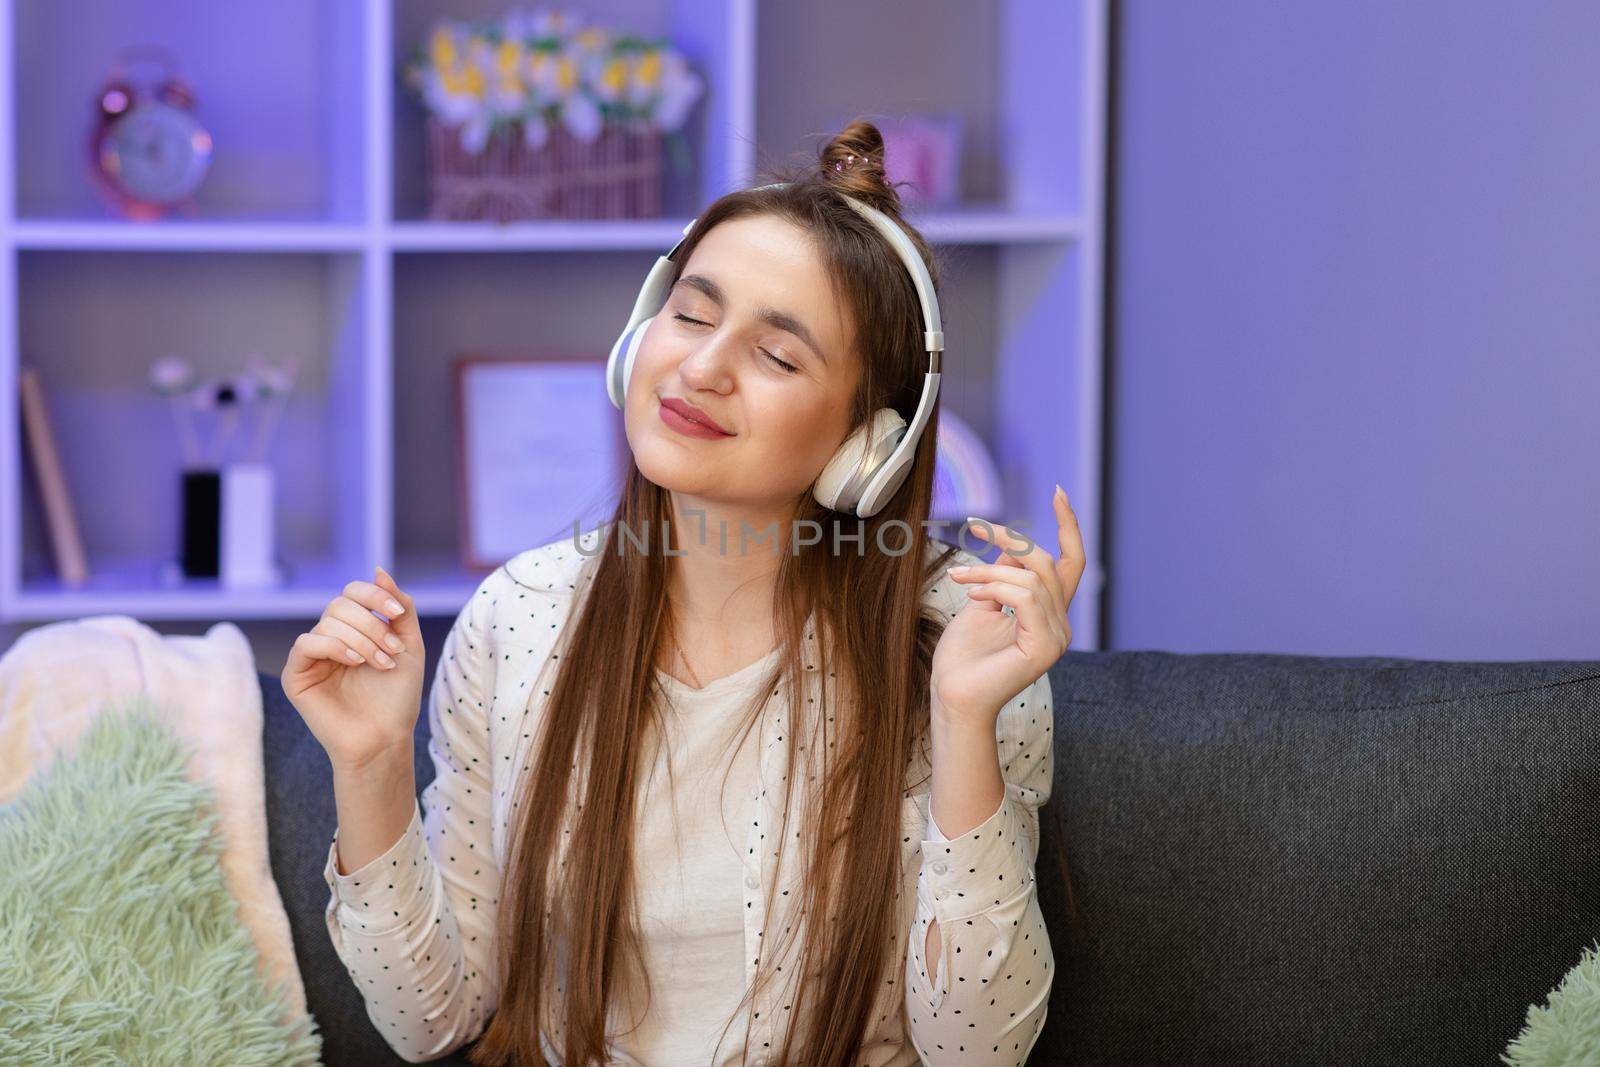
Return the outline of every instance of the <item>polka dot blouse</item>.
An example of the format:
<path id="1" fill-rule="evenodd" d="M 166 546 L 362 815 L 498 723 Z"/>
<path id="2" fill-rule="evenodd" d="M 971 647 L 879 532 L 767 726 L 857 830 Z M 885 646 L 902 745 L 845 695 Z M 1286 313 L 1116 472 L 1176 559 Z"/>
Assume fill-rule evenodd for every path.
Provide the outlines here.
<path id="1" fill-rule="evenodd" d="M 510 785 L 521 771 L 549 683 L 541 668 L 559 657 L 555 643 L 583 582 L 583 565 L 599 544 L 602 530 L 590 530 L 575 544 L 568 538 L 522 552 L 484 579 L 447 633 L 426 706 L 435 771 L 405 832 L 386 852 L 349 874 L 338 873 L 336 831 L 325 864 L 327 930 L 381 1036 L 408 1063 L 432 1060 L 467 1045 L 482 1033 L 495 1007 L 493 924 L 511 819 L 516 815 Z M 807 772 L 809 744 L 798 741 L 798 767 L 788 761 L 789 709 L 779 693 L 740 743 L 734 725 L 777 658 L 774 653 L 698 690 L 658 670 L 673 722 L 641 792 L 638 840 L 658 843 L 638 851 L 641 910 L 652 985 L 649 1013 L 642 1017 L 616 1005 L 609 1063 L 745 1063 L 761 1067 L 781 1043 L 791 1004 L 799 938 L 768 964 L 779 975 L 735 1015 L 735 1005 L 753 982 L 764 942 L 801 920 L 788 902 L 799 898 L 802 842 L 777 832 L 787 774 Z M 996 726 L 1005 795 L 995 813 L 967 832 L 949 839 L 929 813 L 929 768 L 921 756 L 906 778 L 919 790 L 903 800 L 899 907 L 890 960 L 857 1062 L 865 1067 L 918 1064 L 1023 1065 L 1045 1021 L 1055 965 L 1036 892 L 1039 808 L 1049 797 L 1053 767 L 1051 691 L 1044 674 L 1003 708 Z M 948 618 L 966 602 L 965 589 L 943 574 L 926 598 Z M 935 924 L 939 954 L 932 975 L 925 954 L 928 931 Z M 558 1034 L 542 1036 L 545 1057 L 559 1067 Z M 964 549 L 953 562 L 982 562 Z"/>

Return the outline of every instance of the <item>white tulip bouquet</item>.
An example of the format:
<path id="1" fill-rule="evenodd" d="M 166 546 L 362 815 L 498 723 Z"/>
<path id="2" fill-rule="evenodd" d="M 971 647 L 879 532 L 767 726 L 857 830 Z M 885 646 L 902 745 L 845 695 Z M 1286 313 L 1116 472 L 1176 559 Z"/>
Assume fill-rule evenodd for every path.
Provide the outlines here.
<path id="1" fill-rule="evenodd" d="M 419 94 L 429 112 L 444 125 L 458 129 L 462 149 L 477 156 L 499 128 L 519 126 L 529 148 L 542 148 L 558 122 L 580 141 L 594 143 L 606 122 L 651 127 L 669 135 L 681 165 L 688 151 L 677 131 L 704 88 L 704 81 L 667 41 L 582 23 L 582 17 L 570 11 L 510 11 L 498 19 L 441 19 L 432 25 L 425 42 L 415 46 L 404 72 L 406 84 Z"/>

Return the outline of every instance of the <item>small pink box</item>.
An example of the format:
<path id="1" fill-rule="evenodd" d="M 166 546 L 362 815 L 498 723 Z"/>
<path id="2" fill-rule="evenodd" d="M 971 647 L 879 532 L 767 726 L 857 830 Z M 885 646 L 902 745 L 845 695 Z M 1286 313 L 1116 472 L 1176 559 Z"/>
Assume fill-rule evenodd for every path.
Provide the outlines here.
<path id="1" fill-rule="evenodd" d="M 930 115 L 897 120 L 874 121 L 885 139 L 885 174 L 891 183 L 909 182 L 909 185 L 895 185 L 903 204 L 923 207 L 950 207 L 960 201 L 959 177 L 962 122 L 960 116 L 936 116 Z"/>

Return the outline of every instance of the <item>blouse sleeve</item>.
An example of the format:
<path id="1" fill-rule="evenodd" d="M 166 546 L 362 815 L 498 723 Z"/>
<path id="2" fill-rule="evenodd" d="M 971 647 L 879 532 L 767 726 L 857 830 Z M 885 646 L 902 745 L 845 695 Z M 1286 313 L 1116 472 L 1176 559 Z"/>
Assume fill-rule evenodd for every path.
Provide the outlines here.
<path id="1" fill-rule="evenodd" d="M 494 595 L 489 576 L 480 585 L 446 634 L 426 709 L 430 730 L 428 750 L 436 771 L 401 838 L 383 854 L 349 874 L 338 874 L 336 829 L 323 872 L 330 891 L 325 922 L 336 951 L 363 996 L 369 1016 L 388 1045 L 406 1062 L 425 1062 L 455 1050 L 481 1035 L 496 1004 L 493 933 L 500 881 L 491 846 L 491 766 L 486 702 L 493 691 L 494 660 L 487 633 Z"/>
<path id="2" fill-rule="evenodd" d="M 1021 1065 L 1027 1059 L 1046 1018 L 1055 964 L 1037 896 L 1035 870 L 1039 838 L 1039 809 L 1050 796 L 1053 771 L 1052 702 L 1047 672 L 1001 709 L 996 728 L 1005 793 L 997 810 L 980 825 L 952 839 L 940 831 L 931 808 L 918 878 L 916 911 L 909 940 L 904 984 L 910 1036 L 922 1062 L 931 1065 Z M 940 947 L 936 986 L 929 981 L 925 953 L 927 929 L 937 919 Z"/>

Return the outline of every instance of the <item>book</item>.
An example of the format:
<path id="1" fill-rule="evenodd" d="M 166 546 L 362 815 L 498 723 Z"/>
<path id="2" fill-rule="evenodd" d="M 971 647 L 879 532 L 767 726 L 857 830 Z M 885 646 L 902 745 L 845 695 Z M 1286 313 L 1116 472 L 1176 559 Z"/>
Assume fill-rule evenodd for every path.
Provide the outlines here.
<path id="1" fill-rule="evenodd" d="M 88 568 L 77 517 L 71 500 L 45 402 L 42 381 L 36 369 L 23 363 L 19 369 L 19 386 L 26 448 L 30 454 L 57 571 L 64 585 L 70 588 L 82 587 L 88 580 Z"/>

